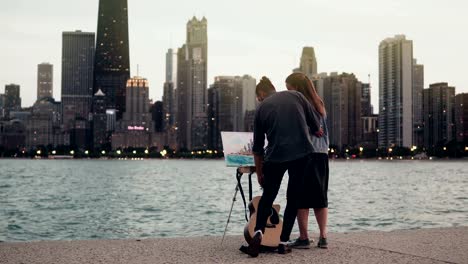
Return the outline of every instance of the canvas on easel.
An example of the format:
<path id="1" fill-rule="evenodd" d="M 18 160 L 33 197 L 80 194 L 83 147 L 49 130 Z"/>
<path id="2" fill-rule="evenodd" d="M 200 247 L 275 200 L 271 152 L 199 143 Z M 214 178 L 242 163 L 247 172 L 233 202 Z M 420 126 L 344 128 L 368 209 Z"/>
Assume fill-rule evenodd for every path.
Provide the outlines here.
<path id="1" fill-rule="evenodd" d="M 227 132 L 223 131 L 221 134 L 224 153 L 226 165 L 229 167 L 250 167 L 255 166 L 254 159 L 252 151 L 253 143 L 253 132 Z"/>

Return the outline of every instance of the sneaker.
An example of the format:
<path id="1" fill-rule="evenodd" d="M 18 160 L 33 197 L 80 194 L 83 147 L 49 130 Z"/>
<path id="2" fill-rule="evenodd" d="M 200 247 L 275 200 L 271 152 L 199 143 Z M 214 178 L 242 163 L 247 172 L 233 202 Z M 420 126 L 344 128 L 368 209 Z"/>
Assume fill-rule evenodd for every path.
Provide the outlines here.
<path id="1" fill-rule="evenodd" d="M 262 238 L 263 235 L 261 231 L 257 231 L 254 235 L 254 236 L 246 251 L 246 253 L 252 257 L 256 257 L 259 255 Z"/>
<path id="2" fill-rule="evenodd" d="M 292 252 L 292 251 L 289 245 L 285 244 L 279 244 L 278 247 L 278 253 L 281 254 L 287 254 Z"/>
<path id="3" fill-rule="evenodd" d="M 320 236 L 317 246 L 319 248 L 327 249 L 328 247 L 327 238 L 321 237 Z"/>
<path id="4" fill-rule="evenodd" d="M 303 249 L 310 249 L 310 245 L 311 243 L 309 239 L 308 238 L 304 239 L 303 239 L 303 240 L 299 238 L 293 240 L 288 243 L 288 246 L 292 248 Z"/>

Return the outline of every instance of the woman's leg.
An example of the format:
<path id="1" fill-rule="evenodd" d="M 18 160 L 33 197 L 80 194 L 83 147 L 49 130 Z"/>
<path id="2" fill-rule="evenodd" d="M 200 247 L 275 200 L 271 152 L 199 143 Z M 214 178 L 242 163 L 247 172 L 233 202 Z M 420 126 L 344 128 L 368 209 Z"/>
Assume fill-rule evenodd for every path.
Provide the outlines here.
<path id="1" fill-rule="evenodd" d="M 315 217 L 319 227 L 320 233 L 320 237 L 327 238 L 327 228 L 328 212 L 328 208 L 314 208 Z"/>

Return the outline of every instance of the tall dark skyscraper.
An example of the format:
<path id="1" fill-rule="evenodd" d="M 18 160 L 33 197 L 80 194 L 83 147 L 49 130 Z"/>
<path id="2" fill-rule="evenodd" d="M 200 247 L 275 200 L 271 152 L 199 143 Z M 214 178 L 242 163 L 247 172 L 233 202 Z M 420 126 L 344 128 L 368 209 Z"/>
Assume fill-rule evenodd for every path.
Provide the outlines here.
<path id="1" fill-rule="evenodd" d="M 17 111 L 21 110 L 21 104 L 20 89 L 20 85 L 14 84 L 8 84 L 10 85 L 5 85 L 5 93 L 4 104 L 5 114 L 8 118 L 10 115 L 8 114 L 12 111 Z"/>
<path id="2" fill-rule="evenodd" d="M 424 143 L 423 118 L 423 101 L 424 79 L 424 65 L 418 64 L 416 58 L 413 61 L 413 116 L 414 130 L 413 141 L 415 146 L 422 146 Z"/>
<path id="3" fill-rule="evenodd" d="M 177 119 L 179 147 L 185 149 L 205 149 L 207 146 L 207 135 L 208 131 L 207 126 L 207 59 L 207 21 L 205 17 L 198 21 L 194 16 L 187 24 L 187 36 L 186 43 L 178 50 L 177 71 L 177 100 L 178 104 L 177 109 Z"/>
<path id="4" fill-rule="evenodd" d="M 208 121 L 209 125 L 208 134 L 208 148 L 211 149 L 221 150 L 222 148 L 220 131 L 242 131 L 244 123 L 242 110 L 243 104 L 242 100 L 243 84 L 241 77 L 237 76 L 217 76 L 214 83 L 208 90 L 208 101 L 209 105 L 208 110 Z"/>
<path id="5" fill-rule="evenodd" d="M 48 63 L 42 63 L 38 65 L 37 87 L 37 100 L 47 97 L 53 97 L 53 65 Z"/>
<path id="6" fill-rule="evenodd" d="M 20 86 L 21 85 L 14 84 L 10 84 L 5 86 L 6 106 L 13 109 L 18 110 L 21 108 Z"/>
<path id="7" fill-rule="evenodd" d="M 129 47 L 128 24 L 128 19 L 127 0 L 99 0 L 98 22 L 94 72 L 94 90 L 95 94 L 99 89 L 106 95 L 107 104 L 107 108 L 117 110 L 117 116 L 119 120 L 125 111 L 125 100 L 126 84 L 130 76 Z"/>
<path id="8" fill-rule="evenodd" d="M 74 123 L 77 118 L 83 120 L 88 120 L 91 111 L 93 90 L 93 74 L 95 34 L 88 32 L 74 31 L 76 32 L 63 32 L 62 55 L 62 94 L 63 116 L 63 122 L 66 129 L 70 129 L 74 127 Z"/>
<path id="9" fill-rule="evenodd" d="M 468 143 L 468 93 L 462 93 L 455 96 L 455 114 L 456 136 L 456 140 L 459 142 L 463 142 Z"/>
<path id="10" fill-rule="evenodd" d="M 456 131 L 454 122 L 455 122 L 454 112 L 455 100 L 455 87 L 448 86 L 448 83 L 433 83 L 428 89 L 424 89 L 423 94 L 423 104 L 424 136 L 424 144 L 426 148 L 441 146 L 455 138 Z"/>

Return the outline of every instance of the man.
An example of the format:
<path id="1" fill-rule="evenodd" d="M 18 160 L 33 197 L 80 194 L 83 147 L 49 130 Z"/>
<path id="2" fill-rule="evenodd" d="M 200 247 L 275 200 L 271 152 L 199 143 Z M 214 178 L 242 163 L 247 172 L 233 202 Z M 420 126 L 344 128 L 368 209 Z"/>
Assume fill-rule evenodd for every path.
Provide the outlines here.
<path id="1" fill-rule="evenodd" d="M 319 122 L 306 98 L 300 93 L 296 91 L 289 91 L 277 92 L 268 78 L 262 77 L 256 88 L 257 99 L 261 102 L 256 112 L 254 124 L 254 141 L 253 150 L 258 181 L 263 188 L 263 193 L 259 203 L 255 231 L 253 238 L 246 251 L 251 257 L 257 257 L 259 253 L 261 242 L 271 208 L 279 190 L 284 173 L 288 170 L 289 178 L 287 193 L 287 204 L 285 209 L 283 227 L 277 253 L 284 254 L 291 252 L 287 244 L 297 215 L 297 202 L 305 169 L 309 159 L 309 154 L 313 151 L 310 132 L 320 135 Z M 264 151 L 265 134 L 269 144 Z"/>

